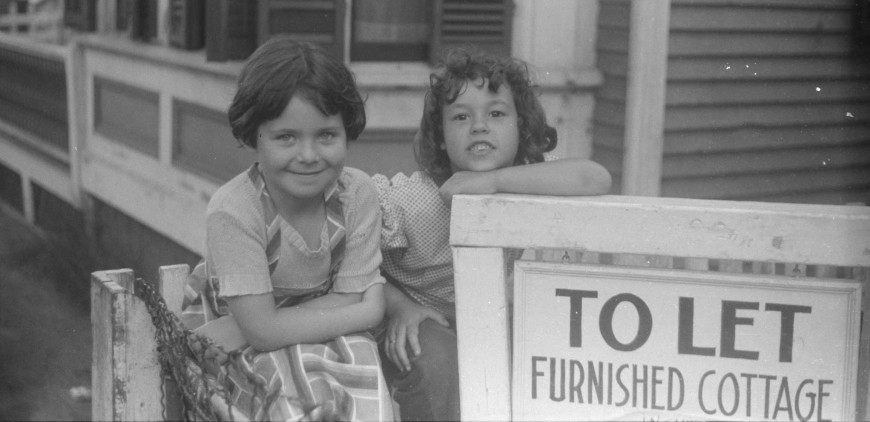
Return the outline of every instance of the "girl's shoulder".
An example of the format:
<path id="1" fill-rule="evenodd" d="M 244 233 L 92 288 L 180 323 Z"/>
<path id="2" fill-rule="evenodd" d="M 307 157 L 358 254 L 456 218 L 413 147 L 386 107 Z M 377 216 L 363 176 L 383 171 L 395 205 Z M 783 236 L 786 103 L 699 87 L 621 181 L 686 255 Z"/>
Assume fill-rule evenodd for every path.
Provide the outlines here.
<path id="1" fill-rule="evenodd" d="M 417 198 L 425 196 L 438 195 L 438 187 L 428 175 L 420 171 L 415 171 L 409 177 L 403 173 L 397 173 L 391 179 L 381 174 L 376 174 L 372 178 L 381 196 L 388 196 L 398 198 L 408 197 Z"/>
<path id="2" fill-rule="evenodd" d="M 362 194 L 373 194 L 377 191 L 373 180 L 368 174 L 356 168 L 350 167 L 344 167 L 339 177 L 339 187 L 345 194 L 349 194 L 355 196 Z"/>
<path id="3" fill-rule="evenodd" d="M 406 216 L 417 215 L 441 208 L 446 206 L 439 193 L 438 187 L 427 174 L 417 171 L 408 176 L 401 173 L 395 175 L 391 178 L 381 175 L 375 175 L 373 179 L 377 188 L 378 199 L 386 221 L 391 216 Z"/>
<path id="4" fill-rule="evenodd" d="M 208 204 L 207 213 L 210 214 L 217 212 L 228 212 L 232 214 L 243 213 L 247 211 L 251 211 L 260 203 L 259 198 L 259 193 L 248 175 L 249 169 L 237 175 L 218 188 L 211 197 Z"/>
<path id="5" fill-rule="evenodd" d="M 345 206 L 355 210 L 361 207 L 378 207 L 378 193 L 374 182 L 370 176 L 361 170 L 350 167 L 345 167 L 339 177 L 339 197 L 341 201 Z"/>

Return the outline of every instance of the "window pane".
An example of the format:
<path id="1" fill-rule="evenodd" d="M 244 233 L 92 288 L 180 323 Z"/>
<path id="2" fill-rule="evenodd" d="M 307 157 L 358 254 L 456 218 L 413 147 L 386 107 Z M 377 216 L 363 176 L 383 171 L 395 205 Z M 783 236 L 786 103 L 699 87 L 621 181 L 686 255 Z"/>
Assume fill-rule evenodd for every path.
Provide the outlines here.
<path id="1" fill-rule="evenodd" d="M 356 61 L 427 61 L 432 28 L 432 3 L 428 0 L 354 0 L 353 5 L 351 60 Z"/>

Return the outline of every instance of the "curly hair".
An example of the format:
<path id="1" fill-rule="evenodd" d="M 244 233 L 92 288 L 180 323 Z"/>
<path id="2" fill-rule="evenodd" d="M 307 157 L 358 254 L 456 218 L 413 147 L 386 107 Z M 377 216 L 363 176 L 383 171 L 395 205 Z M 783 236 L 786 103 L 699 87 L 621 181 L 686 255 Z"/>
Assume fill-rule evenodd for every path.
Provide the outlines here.
<path id="1" fill-rule="evenodd" d="M 440 186 L 453 174 L 448 154 L 440 147 L 444 144 L 443 121 L 443 109 L 453 103 L 471 81 L 482 80 L 488 81 L 489 90 L 495 94 L 503 83 L 510 88 L 518 115 L 519 146 L 513 165 L 521 165 L 542 162 L 544 152 L 552 151 L 557 145 L 557 134 L 555 129 L 547 124 L 545 112 L 538 99 L 536 88 L 531 82 L 527 64 L 521 60 L 508 57 L 502 57 L 464 49 L 453 49 L 448 52 L 441 68 L 430 75 L 430 85 L 424 100 L 424 108 L 419 131 L 414 141 L 414 153 L 418 166 Z"/>
<path id="2" fill-rule="evenodd" d="M 260 125 L 280 116 L 293 96 L 298 94 L 308 100 L 323 114 L 329 116 L 340 113 L 348 140 L 356 140 L 366 125 L 364 102 L 357 88 L 353 74 L 343 63 L 321 47 L 309 43 L 293 41 L 288 36 L 276 36 L 263 43 L 249 58 L 240 72 L 237 91 L 228 111 L 228 118 L 234 137 L 243 145 L 256 148 L 257 135 Z"/>

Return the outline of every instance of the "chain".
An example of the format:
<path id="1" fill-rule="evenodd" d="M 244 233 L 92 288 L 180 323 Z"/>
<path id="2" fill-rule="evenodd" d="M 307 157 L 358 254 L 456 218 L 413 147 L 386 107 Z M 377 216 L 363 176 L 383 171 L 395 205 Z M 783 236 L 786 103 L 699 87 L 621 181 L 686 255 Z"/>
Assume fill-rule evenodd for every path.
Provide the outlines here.
<path id="1" fill-rule="evenodd" d="M 216 396 L 224 400 L 230 422 L 234 419 L 230 392 L 216 378 L 205 373 L 203 366 L 212 365 L 223 367 L 225 372 L 231 367 L 245 376 L 254 387 L 253 401 L 267 390 L 266 380 L 252 371 L 248 365 L 243 364 L 243 350 L 225 351 L 208 338 L 184 328 L 178 316 L 169 310 L 163 297 L 158 292 L 154 284 L 137 277 L 134 287 L 135 295 L 144 301 L 155 328 L 155 337 L 163 378 L 170 377 L 174 380 L 182 396 L 183 412 L 186 420 L 202 420 L 215 421 L 222 418 L 211 403 L 211 398 Z M 339 416 L 320 405 L 306 405 L 297 398 L 285 398 L 306 411 L 303 421 L 335 420 Z M 276 391 L 266 397 L 263 409 L 269 409 L 274 401 L 281 397 L 281 391 Z M 166 409 L 164 405 L 164 419 L 168 420 Z"/>
<path id="2" fill-rule="evenodd" d="M 224 357 L 228 356 L 209 339 L 184 328 L 178 316 L 167 308 L 165 301 L 153 284 L 140 278 L 135 281 L 134 291 L 145 303 L 155 328 L 155 336 L 159 358 L 164 378 L 169 375 L 174 379 L 182 396 L 183 411 L 187 420 L 218 420 L 219 416 L 210 402 L 212 396 L 222 397 L 226 403 L 230 419 L 233 419 L 229 392 L 215 380 L 207 376 L 197 362 L 205 362 L 210 359 L 224 365 L 228 364 L 231 360 Z"/>

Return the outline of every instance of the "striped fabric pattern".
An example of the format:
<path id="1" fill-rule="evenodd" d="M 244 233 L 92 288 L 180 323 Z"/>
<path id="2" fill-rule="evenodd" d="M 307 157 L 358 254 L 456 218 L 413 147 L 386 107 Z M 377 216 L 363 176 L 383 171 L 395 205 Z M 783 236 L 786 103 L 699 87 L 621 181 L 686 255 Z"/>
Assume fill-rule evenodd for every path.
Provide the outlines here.
<path id="1" fill-rule="evenodd" d="M 367 334 L 341 336 L 325 344 L 305 344 L 295 345 L 271 352 L 258 352 L 248 346 L 239 358 L 245 370 L 255 374 L 259 384 L 266 387 L 261 391 L 245 376 L 230 365 L 230 370 L 217 377 L 222 384 L 229 387 L 233 406 L 252 420 L 271 420 L 276 421 L 299 420 L 319 406 L 328 419 L 341 420 L 377 421 L 396 420 L 387 385 L 381 373 L 377 347 L 372 337 Z"/>

